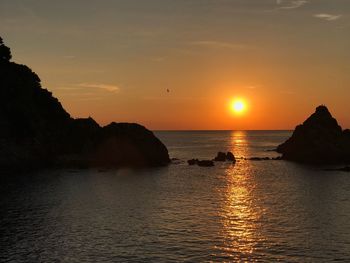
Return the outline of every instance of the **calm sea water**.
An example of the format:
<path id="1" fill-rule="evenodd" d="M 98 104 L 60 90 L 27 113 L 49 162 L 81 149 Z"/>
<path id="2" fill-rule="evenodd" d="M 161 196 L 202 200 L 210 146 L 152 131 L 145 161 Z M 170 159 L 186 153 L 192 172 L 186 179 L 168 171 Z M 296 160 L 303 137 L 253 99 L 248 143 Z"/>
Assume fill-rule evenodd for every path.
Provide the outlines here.
<path id="1" fill-rule="evenodd" d="M 341 172 L 327 172 L 318 167 L 306 166 L 284 161 L 249 161 L 241 160 L 235 165 L 224 163 L 208 168 L 187 165 L 184 161 L 190 158 L 213 158 L 217 151 L 232 150 L 237 157 L 276 156 L 274 152 L 267 151 L 285 140 L 291 133 L 283 131 L 190 131 L 186 132 L 156 132 L 157 136 L 168 146 L 171 156 L 180 159 L 180 163 L 157 169 L 100 171 L 96 170 L 70 170 L 50 171 L 18 177 L 2 176 L 0 188 L 0 262 L 195 262 L 248 261 L 271 262 L 275 261 L 294 262 L 322 262 L 339 261 L 350 262 L 350 174 Z"/>

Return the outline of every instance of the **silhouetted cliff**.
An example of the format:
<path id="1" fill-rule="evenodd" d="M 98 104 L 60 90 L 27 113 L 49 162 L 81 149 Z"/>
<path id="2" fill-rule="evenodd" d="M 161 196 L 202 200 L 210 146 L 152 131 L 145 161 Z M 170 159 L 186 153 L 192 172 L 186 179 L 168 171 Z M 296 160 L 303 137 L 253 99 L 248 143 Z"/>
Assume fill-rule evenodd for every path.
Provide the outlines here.
<path id="1" fill-rule="evenodd" d="M 12 56 L 10 50 L 0 38 L 0 168 L 37 168 L 51 166 L 111 166 L 115 167 L 124 166 L 151 166 L 166 165 L 169 161 L 168 151 L 164 145 L 154 136 L 152 132 L 137 124 L 121 124 L 113 123 L 105 127 L 100 127 L 92 118 L 84 119 L 73 119 L 63 108 L 59 101 L 47 90 L 41 87 L 40 79 L 31 69 L 24 65 L 20 65 L 10 61 Z"/>
<path id="2" fill-rule="evenodd" d="M 313 114 L 301 125 L 297 126 L 291 138 L 290 138 L 284 143 L 277 147 L 277 151 L 283 154 L 283 159 L 297 161 L 299 162 L 312 163 L 328 164 L 333 163 L 343 163 L 350 162 L 350 130 L 345 130 L 343 131 L 329 111 L 326 106 L 319 106 Z"/>

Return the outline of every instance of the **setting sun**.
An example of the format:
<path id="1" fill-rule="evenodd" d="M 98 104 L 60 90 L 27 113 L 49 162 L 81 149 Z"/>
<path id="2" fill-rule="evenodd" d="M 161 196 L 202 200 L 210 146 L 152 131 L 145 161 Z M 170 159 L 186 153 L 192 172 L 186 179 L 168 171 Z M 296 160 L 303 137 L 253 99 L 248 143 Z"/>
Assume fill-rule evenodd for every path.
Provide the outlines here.
<path id="1" fill-rule="evenodd" d="M 331 262 L 336 260 L 350 263 L 350 102 L 350 0 L 107 0 L 103 1 L 83 0 L 0 0 L 0 262 L 37 262 L 88 262 L 273 262 Z"/>
<path id="2" fill-rule="evenodd" d="M 235 99 L 231 104 L 231 109 L 233 112 L 238 114 L 243 113 L 246 109 L 246 105 L 245 101 L 244 101 L 241 99 Z"/>

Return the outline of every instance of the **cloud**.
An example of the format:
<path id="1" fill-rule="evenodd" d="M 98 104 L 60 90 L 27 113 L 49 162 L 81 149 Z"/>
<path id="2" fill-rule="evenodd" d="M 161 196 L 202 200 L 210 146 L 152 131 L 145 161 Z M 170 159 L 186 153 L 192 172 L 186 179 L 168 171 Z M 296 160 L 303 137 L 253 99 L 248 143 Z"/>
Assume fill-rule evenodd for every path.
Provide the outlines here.
<path id="1" fill-rule="evenodd" d="M 86 88 L 99 89 L 114 93 L 119 92 L 120 88 L 118 86 L 114 85 L 105 84 L 99 83 L 80 83 L 78 86 L 82 88 Z"/>
<path id="2" fill-rule="evenodd" d="M 308 0 L 276 0 L 276 4 L 278 5 L 277 9 L 295 9 L 301 7 L 309 2 Z"/>
<path id="3" fill-rule="evenodd" d="M 96 83 L 81 83 L 79 84 L 68 84 L 60 85 L 55 88 L 55 92 L 56 92 L 62 96 L 66 96 L 71 98 L 75 100 L 84 101 L 92 101 L 99 100 L 107 96 L 111 96 L 111 93 L 114 94 L 119 92 L 120 88 L 115 85 Z"/>
<path id="4" fill-rule="evenodd" d="M 342 15 L 335 15 L 323 13 L 319 13 L 321 14 L 315 14 L 314 17 L 322 19 L 329 21 L 339 20 L 337 19 L 341 18 Z"/>
<path id="5" fill-rule="evenodd" d="M 208 40 L 205 40 L 201 41 L 194 41 L 190 42 L 191 45 L 200 46 L 210 48 L 221 48 L 236 49 L 240 49 L 245 48 L 248 46 L 246 45 L 233 43 L 229 42 L 215 41 Z"/>

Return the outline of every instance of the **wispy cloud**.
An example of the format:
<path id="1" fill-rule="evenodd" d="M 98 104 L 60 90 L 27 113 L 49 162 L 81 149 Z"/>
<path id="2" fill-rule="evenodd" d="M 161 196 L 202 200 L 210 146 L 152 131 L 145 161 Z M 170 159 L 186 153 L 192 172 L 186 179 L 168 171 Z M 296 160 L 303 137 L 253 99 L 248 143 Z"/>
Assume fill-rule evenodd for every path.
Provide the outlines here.
<path id="1" fill-rule="evenodd" d="M 328 20 L 326 21 L 330 21 L 339 20 L 337 19 L 341 18 L 342 15 L 336 15 L 324 13 L 319 13 L 321 14 L 315 14 L 314 17 L 321 19 Z"/>
<path id="2" fill-rule="evenodd" d="M 248 47 L 246 46 L 248 45 L 234 43 L 230 42 L 215 41 L 209 40 L 203 40 L 201 41 L 193 41 L 188 44 L 190 44 L 196 46 L 198 46 L 210 48 L 219 48 L 236 49 L 240 49 Z"/>
<path id="3" fill-rule="evenodd" d="M 114 85 L 98 83 L 81 83 L 77 85 L 82 88 L 86 88 L 99 89 L 114 93 L 119 92 L 120 88 L 118 86 Z"/>
<path id="4" fill-rule="evenodd" d="M 306 0 L 276 0 L 276 4 L 278 5 L 277 9 L 294 9 L 299 8 L 308 3 L 310 1 Z"/>

